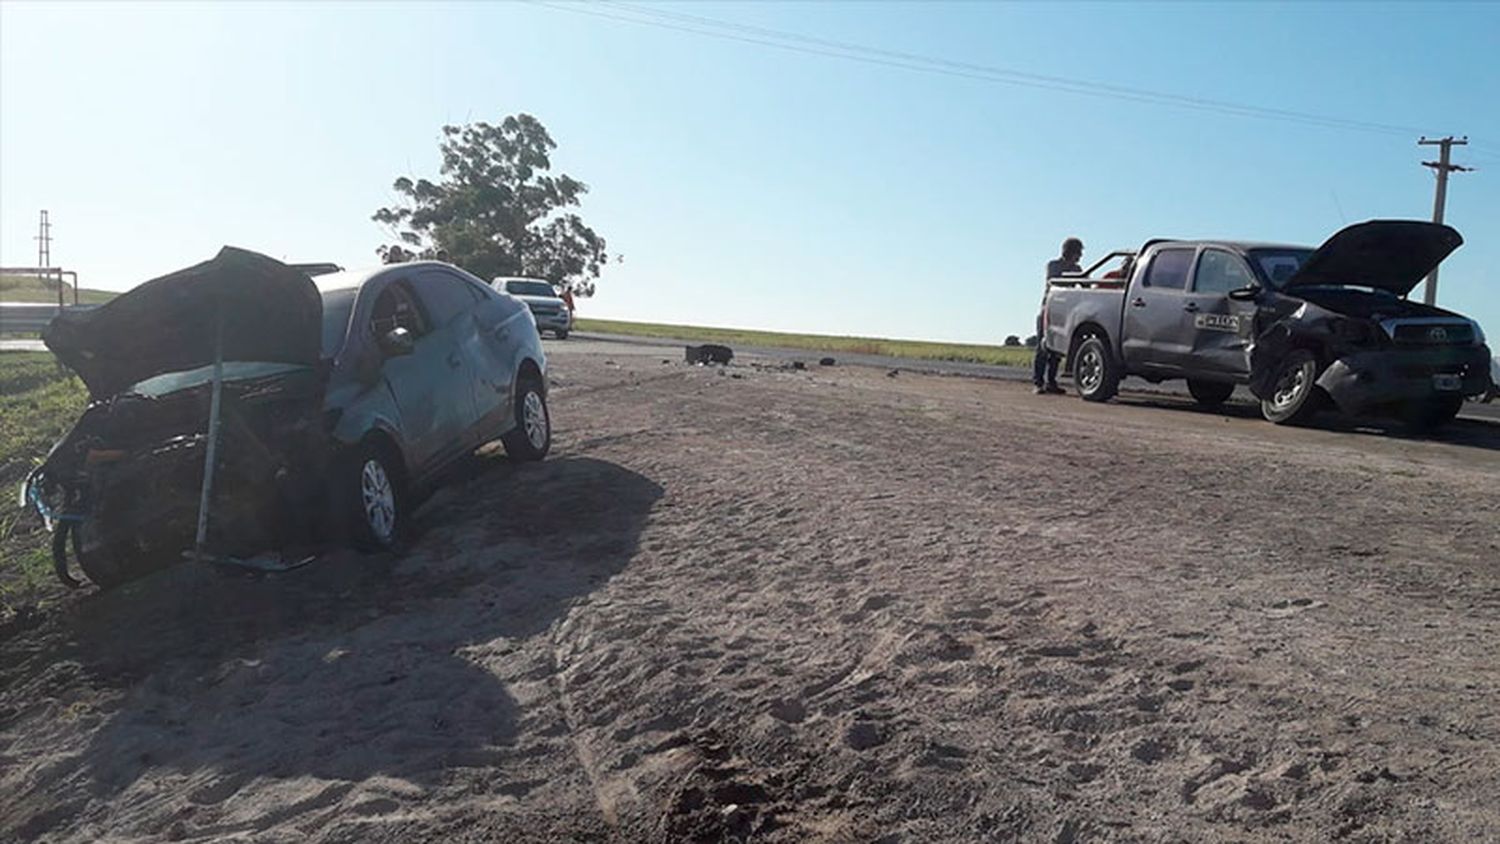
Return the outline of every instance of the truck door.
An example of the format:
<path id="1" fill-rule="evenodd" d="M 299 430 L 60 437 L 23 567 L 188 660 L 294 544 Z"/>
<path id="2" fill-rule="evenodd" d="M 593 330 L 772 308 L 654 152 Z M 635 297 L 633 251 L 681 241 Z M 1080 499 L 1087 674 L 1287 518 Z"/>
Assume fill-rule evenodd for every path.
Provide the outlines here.
<path id="1" fill-rule="evenodd" d="M 1255 281 L 1248 267 L 1238 255 L 1222 249 L 1205 247 L 1199 255 L 1190 292 L 1186 298 L 1183 329 L 1191 339 L 1190 358 L 1182 364 L 1190 371 L 1201 374 L 1230 376 L 1236 380 L 1247 378 L 1249 373 L 1247 353 L 1256 310 L 1255 303 L 1229 299 L 1228 292 L 1252 285 Z"/>
<path id="2" fill-rule="evenodd" d="M 1157 250 L 1146 258 L 1148 263 L 1140 272 L 1134 285 L 1126 292 L 1121 345 L 1127 369 L 1140 374 L 1169 376 L 1179 373 L 1188 355 L 1190 337 L 1183 332 L 1185 308 L 1188 302 L 1187 283 L 1196 247 L 1169 247 Z"/>

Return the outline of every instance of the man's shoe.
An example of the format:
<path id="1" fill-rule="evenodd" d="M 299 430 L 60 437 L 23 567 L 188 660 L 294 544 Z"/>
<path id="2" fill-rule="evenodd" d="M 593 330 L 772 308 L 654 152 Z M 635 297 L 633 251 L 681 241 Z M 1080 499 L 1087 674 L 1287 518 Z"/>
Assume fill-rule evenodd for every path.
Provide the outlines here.
<path id="1" fill-rule="evenodd" d="M 1034 393 L 1037 395 L 1043 395 L 1047 393 L 1046 388 L 1040 385 L 1034 386 Z"/>
<path id="2" fill-rule="evenodd" d="M 1044 388 L 1044 392 L 1048 394 L 1059 395 L 1066 394 L 1066 391 L 1057 384 L 1053 383 L 1048 385 Z"/>

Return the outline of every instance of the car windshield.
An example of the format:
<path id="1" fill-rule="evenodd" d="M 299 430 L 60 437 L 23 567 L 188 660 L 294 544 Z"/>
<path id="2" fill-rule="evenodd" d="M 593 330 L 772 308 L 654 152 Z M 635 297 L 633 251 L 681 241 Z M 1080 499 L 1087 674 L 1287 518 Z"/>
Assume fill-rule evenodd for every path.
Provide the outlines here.
<path id="1" fill-rule="evenodd" d="M 1295 274 L 1313 253 L 1313 249 L 1254 249 L 1249 252 L 1253 264 L 1263 279 L 1273 287 L 1279 289 Z"/>
<path id="2" fill-rule="evenodd" d="M 326 359 L 335 357 L 342 346 L 356 296 L 356 288 L 346 288 L 322 292 L 322 306 L 323 310 L 322 325 L 321 354 Z"/>
<path id="3" fill-rule="evenodd" d="M 556 297 L 557 293 L 550 284 L 539 281 L 506 281 L 505 286 L 506 292 L 514 295 Z"/>

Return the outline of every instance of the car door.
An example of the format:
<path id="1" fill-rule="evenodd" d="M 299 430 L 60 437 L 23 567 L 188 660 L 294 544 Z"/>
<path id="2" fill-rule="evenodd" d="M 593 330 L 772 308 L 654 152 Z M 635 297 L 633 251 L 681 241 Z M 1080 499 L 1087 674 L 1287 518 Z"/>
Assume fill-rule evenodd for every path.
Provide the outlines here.
<path id="1" fill-rule="evenodd" d="M 434 269 L 428 271 L 427 281 L 438 291 L 451 298 L 455 307 L 462 306 L 463 312 L 453 325 L 455 343 L 467 371 L 470 390 L 474 400 L 473 438 L 479 443 L 496 436 L 509 416 L 507 407 L 516 365 L 510 352 L 515 344 L 506 342 L 501 322 L 506 311 L 499 296 L 476 279 L 467 278 L 450 270 Z"/>
<path id="2" fill-rule="evenodd" d="M 410 354 L 386 356 L 380 364 L 380 376 L 394 400 L 400 419 L 400 434 L 409 467 L 420 473 L 433 463 L 435 455 L 442 445 L 439 422 L 443 380 L 440 374 L 448 372 L 448 345 L 446 337 L 434 331 L 431 320 L 406 279 L 390 281 L 378 292 L 369 316 L 370 333 L 376 343 L 394 328 L 404 328 L 413 340 Z"/>
<path id="3" fill-rule="evenodd" d="M 1189 340 L 1183 333 L 1183 315 L 1188 302 L 1186 286 L 1196 247 L 1163 247 L 1152 253 L 1135 286 L 1127 292 L 1121 346 L 1128 370 L 1145 374 L 1171 375 L 1180 372 L 1189 348 Z"/>
<path id="4" fill-rule="evenodd" d="M 436 442 L 432 454 L 433 462 L 440 463 L 477 446 L 478 410 L 475 399 L 474 345 L 477 341 L 474 314 L 475 299 L 462 280 L 448 272 L 434 269 L 417 271 L 414 281 L 416 292 L 433 323 L 432 335 L 443 350 L 442 367 L 431 374 L 435 381 L 434 435 Z"/>
<path id="5" fill-rule="evenodd" d="M 1256 309 L 1254 302 L 1239 301 L 1229 298 L 1230 291 L 1248 287 L 1257 282 L 1241 257 L 1225 249 L 1206 247 L 1199 253 L 1190 292 L 1185 298 L 1183 332 L 1192 339 L 1185 367 L 1196 373 L 1214 376 L 1223 375 L 1239 381 L 1249 375 L 1248 351 Z"/>

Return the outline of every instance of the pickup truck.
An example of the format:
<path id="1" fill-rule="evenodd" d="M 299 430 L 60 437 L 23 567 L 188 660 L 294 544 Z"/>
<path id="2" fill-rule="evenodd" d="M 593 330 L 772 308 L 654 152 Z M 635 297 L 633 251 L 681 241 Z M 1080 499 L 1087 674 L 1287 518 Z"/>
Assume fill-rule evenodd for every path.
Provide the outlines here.
<path id="1" fill-rule="evenodd" d="M 1049 280 L 1040 342 L 1065 357 L 1079 396 L 1090 401 L 1109 401 L 1127 374 L 1154 382 L 1184 378 L 1194 399 L 1207 407 L 1224 403 L 1238 385 L 1247 385 L 1268 421 L 1302 425 L 1330 402 L 1344 413 L 1394 415 L 1419 428 L 1437 427 L 1457 415 L 1465 398 L 1491 391 L 1490 354 L 1478 323 L 1466 317 L 1404 297 L 1463 241 L 1449 226 L 1418 221 L 1378 220 L 1348 226 L 1317 248 L 1236 241 L 1150 240 L 1134 253 L 1115 253 L 1079 274 Z M 1127 267 L 1121 279 L 1091 276 L 1105 262 L 1123 256 Z"/>

